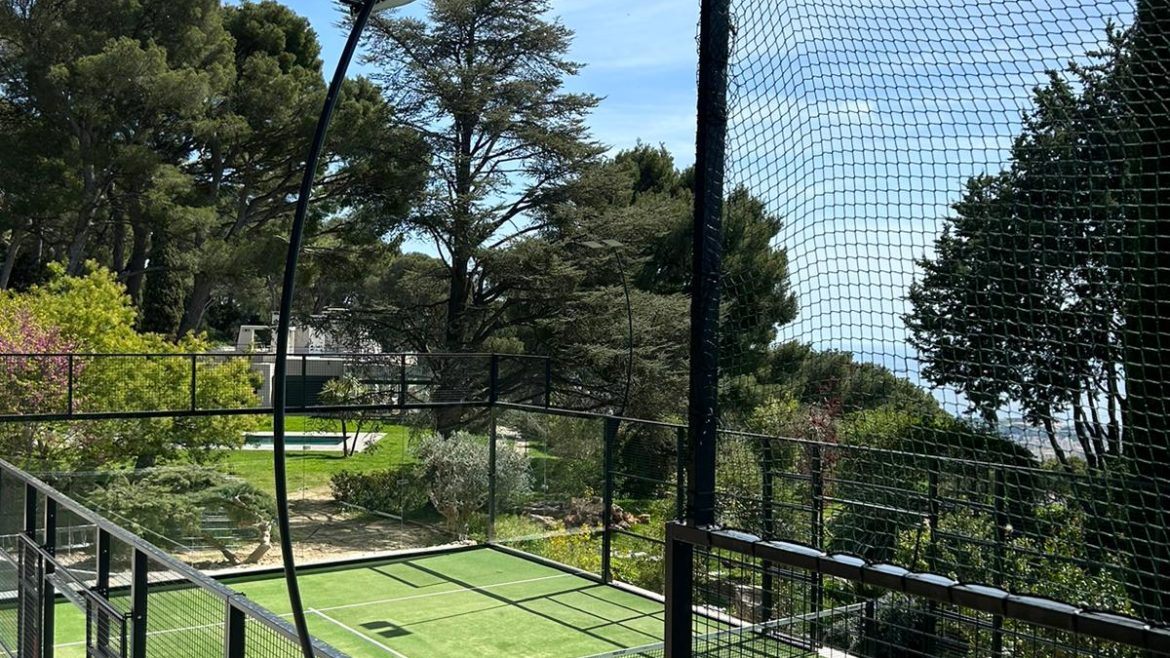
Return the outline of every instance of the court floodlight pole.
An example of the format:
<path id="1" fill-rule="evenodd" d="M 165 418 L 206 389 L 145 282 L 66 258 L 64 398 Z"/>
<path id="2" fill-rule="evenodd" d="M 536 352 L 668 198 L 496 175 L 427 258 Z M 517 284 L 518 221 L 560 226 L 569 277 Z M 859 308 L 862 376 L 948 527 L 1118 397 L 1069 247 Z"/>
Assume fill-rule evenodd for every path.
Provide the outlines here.
<path id="1" fill-rule="evenodd" d="M 327 133 L 350 62 L 372 13 L 409 4 L 413 0 L 364 0 L 360 2 L 347 2 L 354 13 L 353 24 L 330 84 L 307 157 L 290 234 L 284 273 L 277 328 L 273 392 L 273 453 L 274 477 L 281 551 L 291 610 L 304 658 L 314 658 L 314 652 L 301 599 L 292 548 L 285 462 L 285 432 L 287 361 L 292 302 L 294 297 L 296 270 L 313 183 Z"/>

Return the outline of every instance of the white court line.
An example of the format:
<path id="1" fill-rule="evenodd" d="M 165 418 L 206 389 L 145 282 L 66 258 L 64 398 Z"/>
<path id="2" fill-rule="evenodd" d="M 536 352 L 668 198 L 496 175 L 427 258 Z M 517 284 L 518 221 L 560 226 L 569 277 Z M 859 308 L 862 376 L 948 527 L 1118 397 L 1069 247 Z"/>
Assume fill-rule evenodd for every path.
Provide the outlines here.
<path id="1" fill-rule="evenodd" d="M 567 573 L 488 585 L 473 587 L 464 587 L 457 589 L 398 597 L 319 608 L 318 610 L 325 611 L 341 610 L 411 600 L 469 592 L 483 591 L 513 585 L 529 583 L 574 576 Z"/>
<path id="2" fill-rule="evenodd" d="M 574 576 L 575 575 L 567 573 L 482 586 L 458 589 L 362 602 L 314 609 L 315 613 L 319 614 L 323 611 L 332 611 L 386 604 L 401 601 L 411 600 L 476 591 L 483 591 L 508 586 Z M 151 631 L 147 637 L 223 627 L 221 623 Z M 85 641 L 54 644 L 55 647 L 64 648 L 84 645 Z M 283 613 L 276 616 L 283 617 L 292 617 L 291 613 Z"/>
<path id="3" fill-rule="evenodd" d="M 396 650 L 362 632 L 355 629 L 315 609 L 310 608 L 308 612 L 315 614 L 351 633 L 365 641 L 379 647 L 398 658 L 409 658 Z M 387 620 L 391 623 L 396 623 L 391 620 Z"/>

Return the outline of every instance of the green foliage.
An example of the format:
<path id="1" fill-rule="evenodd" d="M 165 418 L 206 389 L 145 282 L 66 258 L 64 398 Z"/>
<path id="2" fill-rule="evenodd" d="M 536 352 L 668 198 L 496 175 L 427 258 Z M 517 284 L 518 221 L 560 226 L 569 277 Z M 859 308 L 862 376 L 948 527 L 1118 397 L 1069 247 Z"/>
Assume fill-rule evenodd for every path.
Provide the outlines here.
<path id="1" fill-rule="evenodd" d="M 275 502 L 271 496 L 247 483 L 207 468 L 188 467 L 184 468 L 164 468 L 115 474 L 109 482 L 86 495 L 87 504 L 115 517 L 118 522 L 137 534 L 142 534 L 154 541 L 173 544 L 164 548 L 182 547 L 186 537 L 200 537 L 217 547 L 231 563 L 254 563 L 266 552 L 271 543 L 272 521 L 276 515 Z M 258 534 L 259 546 L 246 558 L 239 558 L 226 542 L 206 529 L 203 524 L 204 515 L 224 513 L 235 528 L 253 530 Z"/>
<path id="2" fill-rule="evenodd" d="M 404 465 L 396 468 L 367 472 L 356 472 L 345 470 L 335 473 L 330 479 L 330 486 L 334 500 L 372 510 L 405 516 L 423 509 L 428 504 L 428 486 L 423 476 L 423 469 L 417 465 Z"/>
<path id="3" fill-rule="evenodd" d="M 589 492 L 600 491 L 603 485 L 602 460 L 603 441 L 601 425 L 595 420 L 517 412 L 508 414 L 500 419 L 500 425 L 517 431 L 521 440 L 526 442 L 532 455 L 534 485 L 541 495 L 558 500 L 566 500 L 571 497 L 584 497 Z M 533 448 L 540 450 L 533 455 Z"/>
<path id="4" fill-rule="evenodd" d="M 139 334 L 135 329 L 136 314 L 124 288 L 109 271 L 95 269 L 83 276 L 66 276 L 58 265 L 53 267 L 53 278 L 43 286 L 35 286 L 23 293 L 8 293 L 0 298 L 0 316 L 21 313 L 60 335 L 76 353 L 179 354 L 206 352 L 210 346 L 199 338 L 188 337 L 176 344 L 157 334 Z M 87 468 L 132 463 L 143 468 L 163 461 L 183 459 L 206 461 L 215 449 L 239 446 L 252 421 L 244 417 L 218 416 L 198 418 L 136 419 L 45 424 L 39 427 L 43 447 L 37 457 L 40 469 Z M 151 358 L 75 357 L 75 410 L 128 411 L 147 409 L 184 409 L 190 405 L 191 359 L 184 356 Z M 237 359 L 223 363 L 202 359 L 196 362 L 197 381 L 196 402 L 201 408 L 242 408 L 256 405 L 254 376 L 246 362 Z"/>
<path id="5" fill-rule="evenodd" d="M 142 318 L 141 327 L 143 331 L 161 334 L 165 336 L 175 336 L 181 320 L 186 286 L 186 279 L 179 270 L 182 263 L 177 247 L 170 242 L 164 231 L 156 231 L 155 236 L 155 243 L 152 250 L 151 267 L 156 270 L 147 276 L 142 303 Z"/>
<path id="6" fill-rule="evenodd" d="M 488 440 L 465 432 L 454 432 L 447 439 L 435 433 L 422 441 L 416 448 L 416 453 L 426 484 L 429 499 L 434 508 L 446 519 L 449 531 L 465 535 L 471 515 L 484 507 L 488 502 L 490 465 Z M 495 478 L 495 491 L 499 505 L 506 507 L 524 498 L 531 491 L 531 474 L 528 456 L 502 442 L 496 449 Z"/>
<path id="7" fill-rule="evenodd" d="M 1065 73 L 1052 72 L 1046 85 L 1036 88 L 1033 109 L 1024 116 L 1024 125 L 1011 150 L 1011 163 L 1002 173 L 971 178 L 931 257 L 918 262 L 924 273 L 908 293 L 912 309 L 906 318 L 912 341 L 927 365 L 923 374 L 938 386 L 952 386 L 962 392 L 983 420 L 994 426 L 1000 410 L 1008 403 L 1019 404 L 1029 422 L 1045 428 L 1058 459 L 1067 461 L 1053 425 L 1071 410 L 1084 454 L 1093 463 L 1118 455 L 1121 391 L 1121 322 L 1125 297 L 1124 259 L 1128 208 L 1136 202 L 1127 150 L 1130 120 L 1118 86 L 1125 67 L 1124 35 L 1110 30 L 1108 50 L 1097 54 L 1091 66 L 1071 65 Z M 1107 408 L 1109 417 L 1100 418 L 1097 410 Z"/>

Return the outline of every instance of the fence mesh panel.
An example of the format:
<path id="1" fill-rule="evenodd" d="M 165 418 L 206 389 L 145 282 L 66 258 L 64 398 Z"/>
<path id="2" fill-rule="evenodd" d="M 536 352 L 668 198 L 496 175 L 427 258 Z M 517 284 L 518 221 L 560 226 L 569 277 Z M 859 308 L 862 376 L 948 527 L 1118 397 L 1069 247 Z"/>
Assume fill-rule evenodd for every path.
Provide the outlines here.
<path id="1" fill-rule="evenodd" d="M 706 177 L 724 181 L 719 351 L 720 434 L 717 447 L 716 504 L 721 523 L 758 534 L 1140 618 L 1154 625 L 1170 624 L 1170 457 L 1166 272 L 1161 260 L 1170 232 L 1166 145 L 1170 123 L 1170 4 L 1163 0 L 905 1 L 730 0 L 709 3 L 726 20 L 730 46 L 727 86 L 726 161 L 700 161 Z M 996 634 L 1013 655 L 1127 655 L 1080 637 L 1056 638 L 1004 626 Z M 938 618 L 938 625 L 959 624 L 968 656 L 990 641 L 981 620 Z M 764 234 L 770 250 L 752 249 Z M 889 655 L 870 643 L 866 655 Z"/>

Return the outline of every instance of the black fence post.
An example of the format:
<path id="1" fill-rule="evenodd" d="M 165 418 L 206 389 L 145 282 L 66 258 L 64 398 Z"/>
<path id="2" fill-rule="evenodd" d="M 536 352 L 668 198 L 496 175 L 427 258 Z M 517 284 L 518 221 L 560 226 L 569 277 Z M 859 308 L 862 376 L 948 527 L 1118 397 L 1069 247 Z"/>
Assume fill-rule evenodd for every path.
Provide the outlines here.
<path id="1" fill-rule="evenodd" d="M 497 466 L 498 452 L 497 443 L 498 439 L 497 424 L 497 410 L 493 405 L 489 410 L 489 470 L 488 493 L 489 497 L 488 506 L 487 541 L 491 543 L 495 542 L 495 528 L 497 513 Z"/>
<path id="2" fill-rule="evenodd" d="M 694 547 L 674 536 L 674 524 L 667 524 L 667 534 L 665 588 L 665 630 L 664 634 L 665 656 L 672 658 L 691 658 L 693 651 L 692 641 L 693 635 L 693 610 L 691 603 L 693 599 L 694 557 Z"/>
<path id="3" fill-rule="evenodd" d="M 552 363 L 550 357 L 544 357 L 544 408 L 551 408 L 552 388 Z"/>
<path id="4" fill-rule="evenodd" d="M 998 587 L 1002 587 L 1004 580 L 1004 573 L 1006 562 L 1006 547 L 1009 522 L 1006 507 L 1006 485 L 1004 468 L 994 469 L 993 505 L 995 512 L 995 546 L 993 576 L 993 584 Z M 992 638 L 991 655 L 995 658 L 1003 656 L 1003 636 L 1004 616 L 995 614 L 992 619 Z"/>
<path id="5" fill-rule="evenodd" d="M 111 554 L 110 535 L 105 529 L 98 529 L 97 533 L 95 550 L 96 566 L 96 574 L 94 588 L 95 593 L 103 600 L 108 600 L 110 591 L 110 571 L 111 565 L 110 558 Z M 96 627 L 97 632 L 96 645 L 99 655 L 106 655 L 109 651 L 110 618 L 104 606 L 99 605 L 95 606 L 97 616 Z"/>
<path id="6" fill-rule="evenodd" d="M 405 406 L 408 391 L 407 384 L 407 355 L 404 353 L 400 355 L 399 384 L 399 398 L 398 402 L 400 407 Z"/>
<path id="7" fill-rule="evenodd" d="M 68 369 L 67 378 L 67 415 L 73 415 L 74 411 L 74 397 L 75 375 L 74 360 L 75 356 L 72 353 L 67 356 L 67 365 Z"/>
<path id="8" fill-rule="evenodd" d="M 190 408 L 192 412 L 197 411 L 197 355 L 191 353 L 190 358 Z"/>
<path id="9" fill-rule="evenodd" d="M 147 658 L 147 645 L 148 593 L 149 581 L 148 577 L 149 563 L 148 556 L 136 547 L 133 551 L 131 595 L 131 619 L 132 627 L 131 652 L 128 658 Z"/>
<path id="10" fill-rule="evenodd" d="M 927 513 L 927 526 L 928 540 L 926 553 L 928 570 L 933 573 L 937 573 L 937 533 L 939 522 L 940 505 L 939 500 L 939 465 L 936 461 L 932 461 L 928 472 Z M 925 627 L 927 655 L 934 655 L 937 636 L 937 623 L 939 615 L 938 603 L 931 599 L 927 604 L 927 616 Z"/>
<path id="11" fill-rule="evenodd" d="M 230 599 L 226 603 L 226 608 L 224 636 L 224 647 L 223 654 L 224 658 L 245 658 L 246 652 L 246 617 L 243 611 L 237 608 Z"/>
<path id="12" fill-rule="evenodd" d="M 603 462 L 602 531 L 601 577 L 606 584 L 612 581 L 612 515 L 614 484 L 613 470 L 614 466 L 614 449 L 620 421 L 613 417 L 606 417 L 604 422 L 603 437 Z"/>
<path id="13" fill-rule="evenodd" d="M 700 9 L 696 144 L 690 325 L 690 362 L 688 424 L 688 492 L 687 521 L 701 527 L 715 522 L 715 465 L 718 424 L 718 362 L 721 253 L 728 75 L 730 52 L 730 0 L 702 0 Z M 693 546 L 673 541 L 668 548 L 668 577 L 666 604 L 666 658 L 688 658 L 692 655 L 691 636 L 693 609 Z"/>
<path id="14" fill-rule="evenodd" d="M 818 444 L 811 444 L 810 449 L 810 465 L 811 539 L 813 547 L 821 550 L 825 548 L 825 513 L 824 456 L 822 446 Z M 824 573 L 818 570 L 815 575 L 812 585 L 811 611 L 815 613 L 823 610 L 824 590 Z M 819 621 L 813 628 L 814 640 L 819 647 L 824 629 Z"/>
<path id="15" fill-rule="evenodd" d="M 774 483 L 775 477 L 772 469 L 774 462 L 772 439 L 759 439 L 763 442 L 762 449 L 763 455 L 761 467 L 761 504 L 762 527 L 759 531 L 765 539 L 775 539 L 774 526 Z M 761 621 L 771 620 L 774 606 L 774 566 L 766 560 L 761 565 L 763 572 L 761 580 L 762 596 L 762 614 Z"/>
<path id="16" fill-rule="evenodd" d="M 301 354 L 301 373 L 300 377 L 301 381 L 300 402 L 301 409 L 308 407 L 309 399 L 308 392 L 307 369 L 307 354 Z"/>
<path id="17" fill-rule="evenodd" d="M 21 545 L 19 572 L 17 580 L 17 631 L 18 655 L 22 657 L 36 658 L 44 639 L 41 634 L 35 617 L 30 618 L 31 613 L 41 614 L 39 609 L 34 611 L 28 603 L 28 597 L 40 593 L 41 585 L 29 581 L 29 574 L 39 577 L 39 555 L 29 550 L 25 545 Z M 28 542 L 36 543 L 36 532 L 37 490 L 30 484 L 25 484 L 24 491 L 22 533 Z M 27 591 L 30 586 L 36 586 L 36 592 Z M 36 560 L 37 564 L 27 564 L 28 559 Z"/>
<path id="18" fill-rule="evenodd" d="M 681 426 L 676 429 L 676 491 L 675 520 L 681 520 L 685 517 L 686 505 L 686 444 L 687 428 Z"/>
<path id="19" fill-rule="evenodd" d="M 877 648 L 877 604 L 875 599 L 871 598 L 865 601 L 863 607 L 862 631 L 863 639 L 862 645 L 863 647 L 862 656 L 873 656 Z"/>
<path id="20" fill-rule="evenodd" d="M 56 570 L 52 561 L 42 559 L 43 569 L 42 574 L 41 623 L 40 633 L 43 640 L 41 644 L 41 658 L 53 658 L 55 641 L 55 617 L 56 603 L 54 587 L 48 577 Z M 56 555 L 57 531 L 57 505 L 56 500 L 46 494 L 43 512 L 43 524 L 44 540 L 40 547 L 48 556 L 52 557 Z"/>
<path id="21" fill-rule="evenodd" d="M 499 355 L 494 353 L 490 356 L 489 375 L 489 390 L 488 401 L 490 405 L 495 405 L 498 400 L 499 370 Z"/>

